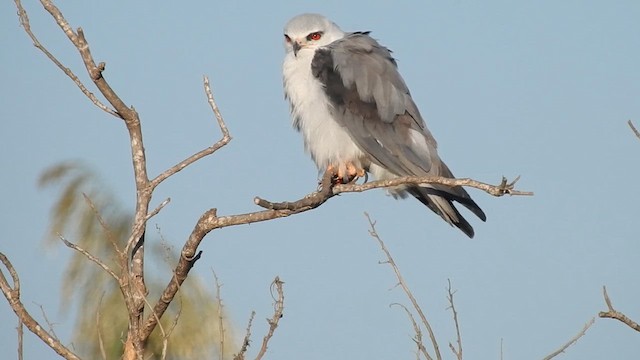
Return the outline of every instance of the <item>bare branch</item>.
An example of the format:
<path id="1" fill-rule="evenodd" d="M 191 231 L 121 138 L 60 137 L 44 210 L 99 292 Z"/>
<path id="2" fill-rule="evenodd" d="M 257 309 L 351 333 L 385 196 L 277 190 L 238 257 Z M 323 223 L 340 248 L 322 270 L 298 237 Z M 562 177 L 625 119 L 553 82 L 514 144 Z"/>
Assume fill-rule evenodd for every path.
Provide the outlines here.
<path id="1" fill-rule="evenodd" d="M 35 47 L 41 51 L 61 70 L 75 83 L 85 96 L 86 96 L 100 109 L 116 117 L 121 118 L 117 112 L 103 104 L 93 93 L 89 91 L 86 87 L 73 72 L 73 71 L 66 67 L 51 53 L 41 44 L 31 30 L 28 16 L 22 5 L 20 0 L 14 0 L 18 11 L 20 22 L 28 36 L 30 37 Z"/>
<path id="2" fill-rule="evenodd" d="M 104 344 L 104 340 L 102 335 L 101 322 L 100 323 L 101 315 L 102 302 L 104 295 L 104 291 L 101 295 L 98 305 L 96 313 L 96 324 L 98 340 L 99 347 L 101 355 L 103 360 L 107 360 L 107 358 L 105 349 Z"/>
<path id="3" fill-rule="evenodd" d="M 277 327 L 280 320 L 283 316 L 284 304 L 283 282 L 277 276 L 272 283 L 271 291 L 275 302 L 274 305 L 274 313 L 271 319 L 266 319 L 269 324 L 269 329 L 267 335 L 263 339 L 262 345 L 260 350 L 258 354 L 255 359 L 260 360 L 266 353 L 268 347 L 268 343 L 272 337 Z M 277 293 L 277 299 L 273 295 L 273 289 L 274 287 Z"/>
<path id="4" fill-rule="evenodd" d="M 549 360 L 562 353 L 569 347 L 577 342 L 581 337 L 585 335 L 586 331 L 592 326 L 595 321 L 595 318 L 593 318 L 588 322 L 587 322 L 581 331 L 575 336 L 565 344 L 562 346 L 557 350 L 550 354 L 546 356 L 543 360 Z"/>
<path id="5" fill-rule="evenodd" d="M 118 255 L 120 261 L 123 262 L 125 256 L 124 252 L 120 249 L 116 240 L 111 230 L 108 225 L 104 220 L 93 202 L 88 195 L 83 192 L 82 194 L 85 200 L 90 207 L 94 213 L 97 219 L 107 238 Z"/>
<path id="6" fill-rule="evenodd" d="M 334 188 L 334 193 L 361 192 L 377 188 L 384 188 L 410 184 L 416 185 L 425 184 L 438 184 L 450 186 L 465 186 L 475 188 L 494 196 L 499 197 L 506 195 L 521 196 L 533 196 L 534 192 L 527 191 L 514 190 L 515 185 L 520 178 L 519 176 L 513 181 L 509 183 L 507 179 L 503 177 L 501 181 L 500 185 L 491 185 L 467 178 L 458 179 L 435 176 L 420 177 L 416 176 L 409 176 L 388 180 L 371 182 L 360 185 L 356 184 L 336 185 Z"/>
<path id="7" fill-rule="evenodd" d="M 603 292 L 604 298 L 608 308 L 608 311 L 599 312 L 598 316 L 601 318 L 610 318 L 618 320 L 631 328 L 636 331 L 640 332 L 640 325 L 625 315 L 625 314 L 614 309 L 611 301 L 609 297 L 605 286 L 603 286 Z"/>
<path id="8" fill-rule="evenodd" d="M 123 269 L 123 280 L 120 284 L 125 296 L 125 302 L 129 315 L 129 326 L 124 355 L 125 359 L 142 358 L 143 343 L 139 335 L 143 319 L 144 303 L 144 297 L 147 292 L 144 280 L 144 235 L 149 204 L 152 192 L 149 183 L 146 166 L 146 158 L 139 116 L 133 107 L 128 107 L 111 87 L 103 76 L 106 65 L 102 63 L 96 64 L 91 53 L 89 45 L 81 28 L 74 31 L 59 9 L 49 0 L 40 0 L 42 6 L 55 20 L 58 25 L 78 51 L 82 59 L 89 76 L 106 100 L 110 103 L 114 110 L 107 109 L 98 102 L 94 102 L 97 106 L 113 115 L 123 119 L 129 134 L 136 189 L 136 209 L 131 234 L 126 246 L 127 253 L 132 250 L 130 267 Z M 28 24 L 26 14 L 19 1 L 16 1 L 23 25 Z M 64 67 L 57 60 L 53 62 L 69 75 L 70 71 L 65 71 Z M 90 93 L 82 91 L 92 99 Z M 129 292 L 126 287 L 135 289 Z M 25 30 L 30 29 L 25 26 Z"/>
<path id="9" fill-rule="evenodd" d="M 245 359 L 245 355 L 247 350 L 250 345 L 251 330 L 252 322 L 255 316 L 255 311 L 252 311 L 248 323 L 246 330 L 246 332 L 240 351 L 235 355 L 233 360 L 243 360 Z"/>
<path id="10" fill-rule="evenodd" d="M 106 272 L 110 275 L 119 283 L 120 279 L 116 273 L 112 270 L 103 262 L 98 258 L 93 255 L 79 246 L 68 241 L 63 236 L 59 234 L 59 239 L 68 247 L 72 249 L 77 251 L 102 268 Z"/>
<path id="11" fill-rule="evenodd" d="M 519 195 L 532 196 L 533 192 L 514 190 L 515 183 L 519 180 L 519 177 L 509 184 L 505 178 L 502 179 L 501 184 L 496 186 L 487 184 L 471 179 L 466 178 L 462 179 L 455 179 L 436 176 L 419 177 L 413 176 L 396 178 L 394 179 L 369 182 L 364 184 L 339 184 L 335 185 L 330 182 L 334 174 L 328 173 L 324 174 L 320 190 L 306 196 L 302 199 L 294 202 L 287 202 L 275 203 L 256 197 L 253 201 L 258 205 L 266 209 L 279 210 L 287 210 L 295 213 L 309 210 L 320 206 L 330 198 L 341 193 L 362 192 L 367 191 L 372 189 L 393 187 L 402 185 L 439 184 L 450 186 L 466 186 L 476 188 L 484 191 L 491 195 L 499 197 L 505 195 Z"/>
<path id="12" fill-rule="evenodd" d="M 49 332 L 53 338 L 57 341 L 59 341 L 59 339 L 56 334 L 54 328 L 54 324 L 51 322 L 50 321 L 47 316 L 43 306 L 41 304 L 37 304 L 41 311 L 43 317 L 49 329 Z"/>
<path id="13" fill-rule="evenodd" d="M 435 337 L 435 334 L 431 326 L 414 296 L 409 288 L 406 284 L 401 274 L 390 253 L 382 240 L 377 233 L 375 226 L 375 222 L 371 220 L 369 214 L 365 212 L 365 216 L 366 216 L 370 226 L 369 232 L 372 237 L 377 240 L 387 258 L 387 263 L 392 267 L 401 287 L 411 302 L 415 310 L 420 317 L 423 324 L 427 330 L 434 349 L 434 351 L 438 360 L 442 360 L 442 358 L 437 341 Z"/>
<path id="14" fill-rule="evenodd" d="M 217 276 L 213 268 L 212 271 L 214 278 L 216 290 L 216 300 L 218 308 L 217 311 L 218 321 L 219 343 L 219 352 L 220 352 L 219 356 L 220 360 L 224 360 L 225 340 L 225 333 L 222 308 L 223 308 L 221 297 L 221 285 Z"/>
<path id="15" fill-rule="evenodd" d="M 640 131 L 638 131 L 631 121 L 632 120 L 628 120 L 628 124 L 633 132 L 634 132 L 635 136 L 639 139 L 640 139 Z"/>
<path id="16" fill-rule="evenodd" d="M 145 221 L 146 222 L 151 218 L 159 213 L 166 205 L 170 203 L 171 199 L 169 198 L 167 198 L 161 203 L 152 211 L 146 216 Z"/>
<path id="17" fill-rule="evenodd" d="M 389 306 L 398 306 L 404 309 L 410 320 L 414 329 L 415 335 L 413 339 L 418 349 L 417 354 L 417 359 L 421 358 L 420 357 L 420 352 L 424 355 L 427 360 L 433 360 L 424 345 L 422 339 L 422 332 L 420 328 L 413 315 L 405 305 L 398 303 L 393 303 Z"/>
<path id="18" fill-rule="evenodd" d="M 18 360 L 23 360 L 23 323 L 21 319 L 18 319 L 18 326 L 16 327 L 17 333 L 17 337 L 18 343 L 17 348 Z"/>
<path id="19" fill-rule="evenodd" d="M 158 317 L 154 312 L 150 315 L 156 317 L 156 321 L 157 321 L 160 332 L 161 332 L 162 340 L 161 360 L 165 360 L 168 346 L 168 340 L 170 333 L 165 332 L 164 328 Z M 148 300 L 144 297 L 146 305 L 150 308 L 152 307 Z M 176 324 L 177 322 L 177 317 L 175 320 Z"/>
<path id="20" fill-rule="evenodd" d="M 18 275 L 15 269 L 7 257 L 2 253 L 0 253 L 0 260 L 11 276 L 12 277 L 13 287 L 8 282 L 3 272 L 0 269 L 0 289 L 18 318 L 31 332 L 37 336 L 46 344 L 58 354 L 66 359 L 78 359 L 80 358 L 76 355 L 53 336 L 43 329 L 41 325 L 31 316 L 22 303 L 20 299 L 20 283 Z"/>
<path id="21" fill-rule="evenodd" d="M 229 143 L 232 139 L 222 116 L 212 94 L 208 77 L 204 75 L 204 87 L 208 102 L 215 116 L 223 136 L 221 139 L 211 146 L 191 156 L 166 170 L 151 181 L 151 186 L 155 188 L 158 185 L 163 181 L 193 163 L 215 152 Z"/>
<path id="22" fill-rule="evenodd" d="M 448 307 L 452 310 L 453 318 L 455 325 L 456 331 L 457 345 L 457 349 L 449 342 L 449 346 L 452 351 L 458 360 L 462 360 L 463 356 L 461 336 L 458 318 L 454 303 L 454 299 L 453 299 L 455 291 L 452 291 L 451 282 L 448 278 L 448 288 L 447 290 L 448 294 L 447 298 L 451 307 Z"/>

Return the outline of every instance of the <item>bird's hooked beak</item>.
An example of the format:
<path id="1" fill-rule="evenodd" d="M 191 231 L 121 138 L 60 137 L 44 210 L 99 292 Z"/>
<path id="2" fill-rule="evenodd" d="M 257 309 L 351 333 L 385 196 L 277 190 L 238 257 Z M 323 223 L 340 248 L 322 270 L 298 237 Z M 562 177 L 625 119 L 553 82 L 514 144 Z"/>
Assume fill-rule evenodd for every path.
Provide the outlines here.
<path id="1" fill-rule="evenodd" d="M 294 56 L 298 57 L 297 56 L 298 51 L 302 48 L 302 47 L 299 42 L 300 41 L 294 40 L 292 43 L 293 50 L 294 52 Z"/>

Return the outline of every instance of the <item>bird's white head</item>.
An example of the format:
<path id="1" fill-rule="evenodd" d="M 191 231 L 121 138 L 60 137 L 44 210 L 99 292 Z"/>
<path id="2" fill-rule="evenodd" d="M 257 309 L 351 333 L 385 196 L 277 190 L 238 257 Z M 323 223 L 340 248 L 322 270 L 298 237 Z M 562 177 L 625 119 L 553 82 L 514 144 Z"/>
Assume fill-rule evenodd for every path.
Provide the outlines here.
<path id="1" fill-rule="evenodd" d="M 344 37 L 345 33 L 334 23 L 322 15 L 316 14 L 302 14 L 293 18 L 285 25 L 284 32 L 284 42 L 287 53 L 292 53 L 297 57 L 298 53 L 302 51 L 314 51 L 319 47 L 324 46 Z"/>

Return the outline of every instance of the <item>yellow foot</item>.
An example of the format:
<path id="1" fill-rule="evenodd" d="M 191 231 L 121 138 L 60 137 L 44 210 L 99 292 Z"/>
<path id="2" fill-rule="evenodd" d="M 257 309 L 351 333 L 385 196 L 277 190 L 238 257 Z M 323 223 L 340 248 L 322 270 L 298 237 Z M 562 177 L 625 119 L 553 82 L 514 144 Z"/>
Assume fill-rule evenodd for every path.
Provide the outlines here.
<path id="1" fill-rule="evenodd" d="M 360 178 L 365 176 L 366 172 L 364 169 L 350 162 L 349 162 L 338 165 L 340 166 L 329 165 L 326 172 L 330 172 L 334 174 L 333 179 L 333 184 L 346 184 L 354 181 Z"/>

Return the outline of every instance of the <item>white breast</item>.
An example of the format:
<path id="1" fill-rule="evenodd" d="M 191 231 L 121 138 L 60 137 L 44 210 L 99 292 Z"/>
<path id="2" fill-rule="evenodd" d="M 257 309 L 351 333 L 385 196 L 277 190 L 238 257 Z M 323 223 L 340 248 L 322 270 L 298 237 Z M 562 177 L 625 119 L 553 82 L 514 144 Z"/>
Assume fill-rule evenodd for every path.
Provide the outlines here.
<path id="1" fill-rule="evenodd" d="M 329 110 L 330 105 L 321 83 L 311 74 L 311 62 L 315 51 L 304 49 L 298 52 L 298 57 L 294 56 L 292 52 L 286 55 L 283 65 L 284 90 L 292 106 L 292 119 L 299 119 L 299 126 L 303 136 L 306 149 L 310 154 L 321 172 L 330 165 L 339 166 L 347 162 L 359 165 L 364 155 L 347 133 L 339 124 L 334 121 Z"/>

